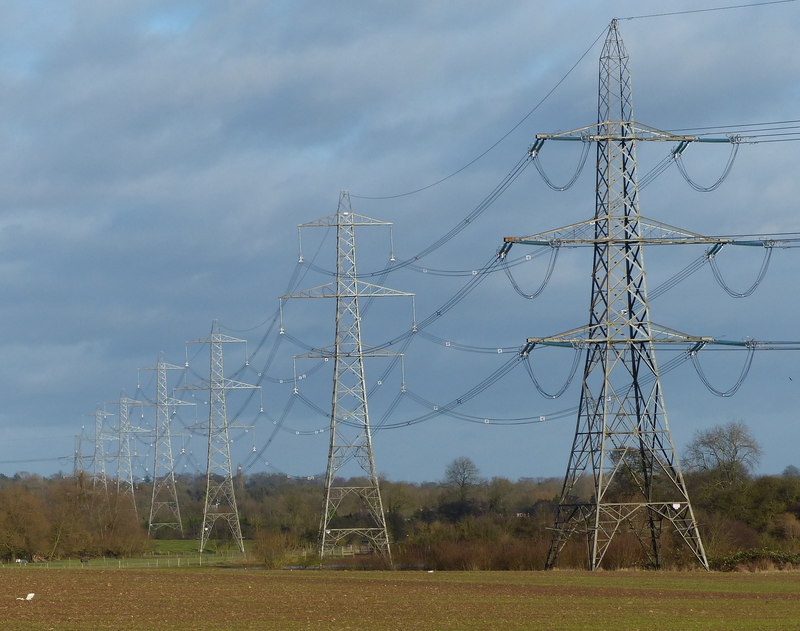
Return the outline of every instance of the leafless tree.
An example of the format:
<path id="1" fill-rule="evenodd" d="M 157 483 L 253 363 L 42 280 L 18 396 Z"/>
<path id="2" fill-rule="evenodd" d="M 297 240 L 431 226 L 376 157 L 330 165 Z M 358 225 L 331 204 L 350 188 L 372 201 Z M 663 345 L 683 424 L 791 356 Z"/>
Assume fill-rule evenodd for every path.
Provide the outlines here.
<path id="1" fill-rule="evenodd" d="M 445 471 L 445 483 L 450 487 L 456 491 L 460 500 L 465 500 L 471 488 L 480 482 L 479 470 L 472 460 L 466 457 L 459 457 L 452 461 L 447 467 Z"/>
<path id="2" fill-rule="evenodd" d="M 740 421 L 715 426 L 707 430 L 696 430 L 693 440 L 688 444 L 684 460 L 688 470 L 714 473 L 718 478 L 720 485 L 730 486 L 747 478 L 759 463 L 762 451 L 758 442 L 744 423 Z"/>

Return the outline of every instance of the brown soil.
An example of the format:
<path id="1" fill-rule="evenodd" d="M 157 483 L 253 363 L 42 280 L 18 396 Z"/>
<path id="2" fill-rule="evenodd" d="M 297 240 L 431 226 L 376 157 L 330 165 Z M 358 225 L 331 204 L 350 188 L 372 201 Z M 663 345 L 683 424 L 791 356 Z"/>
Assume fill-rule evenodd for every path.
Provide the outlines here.
<path id="1" fill-rule="evenodd" d="M 279 571 L 247 570 L 124 570 L 11 568 L 0 570 L 0 628 L 9 631 L 51 629 L 61 631 L 142 630 L 152 631 L 215 630 L 294 630 L 367 629 L 371 631 L 459 629 L 661 629 L 800 629 L 800 573 L 786 573 L 741 575 L 694 573 L 625 573 L 537 572 L 475 573 Z M 31 601 L 17 600 L 30 592 L 37 594 Z"/>

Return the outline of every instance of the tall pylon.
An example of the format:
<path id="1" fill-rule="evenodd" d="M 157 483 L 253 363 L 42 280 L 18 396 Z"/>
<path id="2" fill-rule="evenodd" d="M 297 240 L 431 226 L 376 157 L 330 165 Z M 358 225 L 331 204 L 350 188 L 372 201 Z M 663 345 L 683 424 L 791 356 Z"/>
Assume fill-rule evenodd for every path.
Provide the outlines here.
<path id="1" fill-rule="evenodd" d="M 636 166 L 636 144 L 642 141 L 678 141 L 678 153 L 690 142 L 736 142 L 733 138 L 713 139 L 674 135 L 637 123 L 633 120 L 631 81 L 628 56 L 614 20 L 609 28 L 600 58 L 598 124 L 560 134 L 538 134 L 530 154 L 535 157 L 545 140 L 566 140 L 597 143 L 596 203 L 594 219 L 528 237 L 507 237 L 500 253 L 503 257 L 514 242 L 554 247 L 588 245 L 594 248 L 589 324 L 552 337 L 530 338 L 522 353 L 528 355 L 538 345 L 576 348 L 586 352 L 576 430 L 558 506 L 553 537 L 545 568 L 554 568 L 560 552 L 572 534 L 584 533 L 588 540 L 588 569 L 599 568 L 611 541 L 625 523 L 636 535 L 654 567 L 662 567 L 661 538 L 662 526 L 669 523 L 700 565 L 708 570 L 708 564 L 668 423 L 655 353 L 656 345 L 681 343 L 698 349 L 714 339 L 690 336 L 651 322 L 645 279 L 644 244 L 726 243 L 730 240 L 702 236 L 641 217 L 639 209 L 639 188 Z M 585 477 L 592 490 L 587 494 L 579 483 Z"/>
<path id="2" fill-rule="evenodd" d="M 185 386 L 180 389 L 201 389 L 209 391 L 209 414 L 206 428 L 208 437 L 208 450 L 205 500 L 199 552 L 203 552 L 212 534 L 216 521 L 223 520 L 228 524 L 233 539 L 240 551 L 244 553 L 244 546 L 239 515 L 234 488 L 229 432 L 230 425 L 227 413 L 226 392 L 233 389 L 253 389 L 261 387 L 226 378 L 224 372 L 223 345 L 229 343 L 243 343 L 247 341 L 223 334 L 218 331 L 218 324 L 214 320 L 209 337 L 187 342 L 194 343 L 210 344 L 210 370 L 208 382 L 199 385 Z"/>
<path id="3" fill-rule="evenodd" d="M 167 383 L 167 371 L 184 370 L 184 368 L 164 361 L 160 356 L 155 365 L 142 370 L 156 370 L 156 414 L 154 440 L 151 501 L 148 525 L 148 534 L 152 536 L 154 532 L 161 528 L 172 528 L 183 534 L 183 527 L 175 479 L 171 424 L 172 410 L 178 405 L 193 405 L 192 403 L 181 401 L 169 395 Z"/>
<path id="4" fill-rule="evenodd" d="M 375 226 L 390 226 L 390 223 L 352 213 L 349 192 L 341 191 L 337 213 L 312 222 L 301 224 L 299 228 L 312 227 L 335 227 L 337 243 L 336 281 L 280 298 L 336 298 L 335 342 L 333 347 L 297 356 L 331 358 L 334 362 L 329 452 L 324 485 L 324 505 L 320 524 L 319 551 L 321 558 L 354 536 L 364 539 L 391 564 L 391 551 L 372 445 L 364 367 L 364 357 L 387 357 L 397 355 L 380 348 L 366 347 L 362 344 L 359 298 L 377 298 L 414 295 L 358 280 L 356 261 L 356 227 Z M 337 512 L 345 499 L 352 496 L 361 504 L 352 512 L 367 511 L 360 524 L 336 525 Z M 366 476 L 364 484 L 349 485 L 336 476 L 350 460 L 355 461 Z"/>

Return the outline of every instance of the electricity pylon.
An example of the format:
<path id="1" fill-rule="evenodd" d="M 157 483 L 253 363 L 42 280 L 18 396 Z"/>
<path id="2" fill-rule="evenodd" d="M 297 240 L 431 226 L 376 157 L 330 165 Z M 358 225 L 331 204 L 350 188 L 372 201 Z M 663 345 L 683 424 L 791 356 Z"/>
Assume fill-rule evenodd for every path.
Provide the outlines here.
<path id="1" fill-rule="evenodd" d="M 546 139 L 597 143 L 596 203 L 594 219 L 528 237 L 507 237 L 500 253 L 503 257 L 514 242 L 554 247 L 588 245 L 594 249 L 589 325 L 554 336 L 529 339 L 523 354 L 531 353 L 536 345 L 573 347 L 586 351 L 576 431 L 558 507 L 546 568 L 552 568 L 569 537 L 580 532 L 588 538 L 588 569 L 598 569 L 612 540 L 624 523 L 635 533 L 655 568 L 662 565 L 660 538 L 663 524 L 668 522 L 701 566 L 709 567 L 669 429 L 655 353 L 656 344 L 688 344 L 694 352 L 706 344 L 718 343 L 712 338 L 690 336 L 651 322 L 645 279 L 643 244 L 714 244 L 737 243 L 733 240 L 702 236 L 641 217 L 639 208 L 635 145 L 642 141 L 670 141 L 680 143 L 673 156 L 691 142 L 736 142 L 734 138 L 712 139 L 674 135 L 634 122 L 628 56 L 618 32 L 616 21 L 612 21 L 601 53 L 597 125 L 557 134 L 539 134 L 530 152 L 534 157 Z M 589 498 L 579 497 L 581 480 L 586 476 L 592 482 Z"/>
<path id="2" fill-rule="evenodd" d="M 185 368 L 165 362 L 163 358 L 159 358 L 156 364 L 143 370 L 156 370 L 156 411 L 152 481 L 152 490 L 148 530 L 149 536 L 161 527 L 173 528 L 183 534 L 183 528 L 176 486 L 172 445 L 171 412 L 178 405 L 194 405 L 169 396 L 167 385 L 167 370 L 181 370 Z"/>
<path id="3" fill-rule="evenodd" d="M 337 213 L 299 227 L 335 227 L 337 243 L 336 281 L 280 298 L 336 298 L 335 343 L 333 347 L 297 356 L 333 358 L 334 366 L 329 452 L 324 485 L 324 505 L 320 524 L 319 551 L 321 558 L 354 536 L 365 539 L 371 547 L 391 564 L 391 551 L 372 445 L 364 367 L 364 357 L 388 357 L 397 355 L 380 348 L 366 347 L 362 344 L 359 298 L 377 298 L 414 295 L 359 280 L 357 274 L 355 228 L 366 226 L 388 226 L 392 224 L 352 213 L 349 192 L 341 191 Z M 352 495 L 360 505 L 354 514 L 366 510 L 360 524 L 336 525 L 337 513 L 344 500 Z M 350 460 L 355 460 L 367 478 L 363 483 L 347 484 L 336 476 Z"/>
<path id="4" fill-rule="evenodd" d="M 87 464 L 91 463 L 92 458 L 84 453 L 83 446 L 85 441 L 88 440 L 84 435 L 85 430 L 85 426 L 81 426 L 81 434 L 75 435 L 75 443 L 73 465 L 73 477 L 81 483 L 84 482 L 88 474 L 88 469 Z"/>
<path id="5" fill-rule="evenodd" d="M 199 552 L 203 552 L 217 521 L 222 520 L 228 524 L 233 538 L 241 553 L 245 552 L 234 488 L 230 449 L 229 424 L 226 402 L 226 391 L 233 389 L 252 389 L 261 387 L 225 378 L 224 370 L 223 345 L 227 343 L 242 343 L 246 341 L 217 332 L 217 321 L 213 321 L 210 335 L 203 339 L 189 341 L 188 343 L 203 343 L 210 345 L 210 377 L 206 385 L 186 386 L 180 389 L 201 389 L 209 391 L 209 414 L 207 427 L 208 439 L 207 480 Z"/>
<path id="6" fill-rule="evenodd" d="M 93 485 L 97 486 L 99 483 L 107 494 L 108 489 L 107 468 L 107 455 L 105 447 L 105 442 L 109 439 L 109 434 L 104 430 L 105 423 L 105 419 L 114 415 L 99 408 L 94 412 L 95 424 L 94 453 L 93 460 Z"/>
<path id="7" fill-rule="evenodd" d="M 135 431 L 130 425 L 129 414 L 131 407 L 144 405 L 143 402 L 121 396 L 118 402 L 119 414 L 119 422 L 118 433 L 119 437 L 117 475 L 117 493 L 121 496 L 129 495 L 134 513 L 138 521 L 138 510 L 136 504 L 132 460 L 130 445 L 131 434 Z"/>

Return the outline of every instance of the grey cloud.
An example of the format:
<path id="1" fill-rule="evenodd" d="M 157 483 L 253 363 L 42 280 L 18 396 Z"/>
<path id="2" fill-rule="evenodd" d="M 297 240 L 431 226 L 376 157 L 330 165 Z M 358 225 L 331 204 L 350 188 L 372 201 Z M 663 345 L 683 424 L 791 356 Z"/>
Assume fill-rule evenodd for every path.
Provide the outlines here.
<path id="1" fill-rule="evenodd" d="M 256 2 L 115 3 L 80 1 L 53 4 L 7 3 L 0 10 L 0 137 L 0 200 L 0 271 L 3 277 L 6 376 L 19 387 L 6 403 L 3 423 L 55 428 L 47 453 L 68 454 L 83 415 L 125 389 L 134 394 L 137 368 L 152 363 L 160 350 L 180 364 L 185 340 L 203 336 L 214 318 L 246 330 L 270 317 L 297 264 L 296 224 L 335 212 L 339 188 L 370 196 L 403 192 L 431 183 L 463 166 L 508 131 L 560 80 L 614 15 L 639 14 L 641 2 L 580 3 L 581 20 L 572 4 L 419 1 L 398 3 Z M 659 127 L 738 123 L 793 118 L 798 73 L 788 52 L 796 36 L 796 9 L 788 6 L 621 23 L 633 65 L 635 110 L 641 121 Z M 457 177 L 416 196 L 382 201 L 353 198 L 355 211 L 393 221 L 397 256 L 412 255 L 458 223 L 526 152 L 534 134 L 590 124 L 595 117 L 598 45 L 542 107 L 487 156 Z M 796 162 L 795 143 L 743 147 L 728 183 L 713 195 L 698 195 L 672 171 L 642 192 L 643 214 L 704 231 L 793 230 L 797 187 L 786 165 Z M 560 475 L 574 420 L 534 427 L 497 429 L 440 419 L 407 430 L 378 432 L 379 467 L 391 477 L 439 478 L 443 462 L 476 453 L 478 443 L 495 447 L 478 466 L 488 475 Z M 436 335 L 490 347 L 579 325 L 585 317 L 589 282 L 585 255 L 561 256 L 555 280 L 541 301 L 519 302 L 502 276 L 491 278 L 459 308 L 435 325 Z M 491 257 L 504 235 L 532 233 L 586 218 L 593 212 L 591 163 L 574 191 L 557 195 L 545 189 L 532 168 L 474 225 L 423 263 L 432 268 L 475 268 Z M 764 322 L 762 305 L 720 297 L 707 273 L 654 304 L 654 311 L 684 326 L 742 336 Z M 453 398 L 496 366 L 497 357 L 460 358 L 415 341 L 406 357 L 409 383 L 431 399 Z M 701 394 L 687 371 L 667 381 L 699 403 L 696 409 L 666 389 L 678 441 L 690 435 L 697 423 L 727 422 L 738 409 Z M 551 410 L 517 374 L 469 407 L 475 414 L 520 415 Z M 464 280 L 434 279 L 410 272 L 391 276 L 385 284 L 416 292 L 420 318 L 442 303 Z M 303 473 L 324 469 L 324 435 L 301 440 L 287 433 L 278 453 L 264 457 Z M 286 322 L 300 338 L 329 343 L 333 334 L 327 306 L 287 305 Z M 773 273 L 760 294 L 768 304 L 779 304 L 782 287 L 791 280 L 792 252 L 776 254 Z M 699 178 L 712 178 L 724 156 L 692 146 L 685 159 Z M 377 342 L 407 327 L 405 311 L 375 309 L 387 321 L 370 324 Z M 575 152 L 548 145 L 541 158 L 556 177 L 571 172 Z M 363 235 L 364 270 L 385 265 L 387 238 Z M 267 412 L 277 417 L 288 395 L 286 383 L 264 387 Z M 779 471 L 793 456 L 765 431 L 769 467 Z M 765 370 L 739 399 L 742 412 L 758 415 L 757 390 L 771 373 Z M 271 374 L 292 375 L 292 355 L 303 351 L 283 342 Z M 331 385 L 313 374 L 302 384 L 324 407 Z M 520 268 L 520 279 L 532 286 L 541 279 L 541 267 Z M 316 261 L 329 269 L 334 264 L 330 237 Z M 402 455 L 413 448 L 426 456 L 412 471 Z M 789 411 L 772 409 L 767 427 L 780 427 Z M 643 169 L 670 149 L 640 152 Z M 673 259 L 653 256 L 654 263 L 677 266 L 697 253 Z M 255 348 L 264 328 L 244 333 Z M 318 241 L 309 236 L 304 255 L 313 257 Z M 730 271 L 745 278 L 752 260 Z M 407 403 L 399 410 L 410 416 L 423 412 Z M 308 273 L 301 286 L 327 281 Z M 291 422 L 311 423 L 311 412 Z M 386 401 L 376 394 L 375 414 Z M 747 25 L 748 38 L 733 35 Z M 258 428 L 260 441 L 272 430 Z"/>

